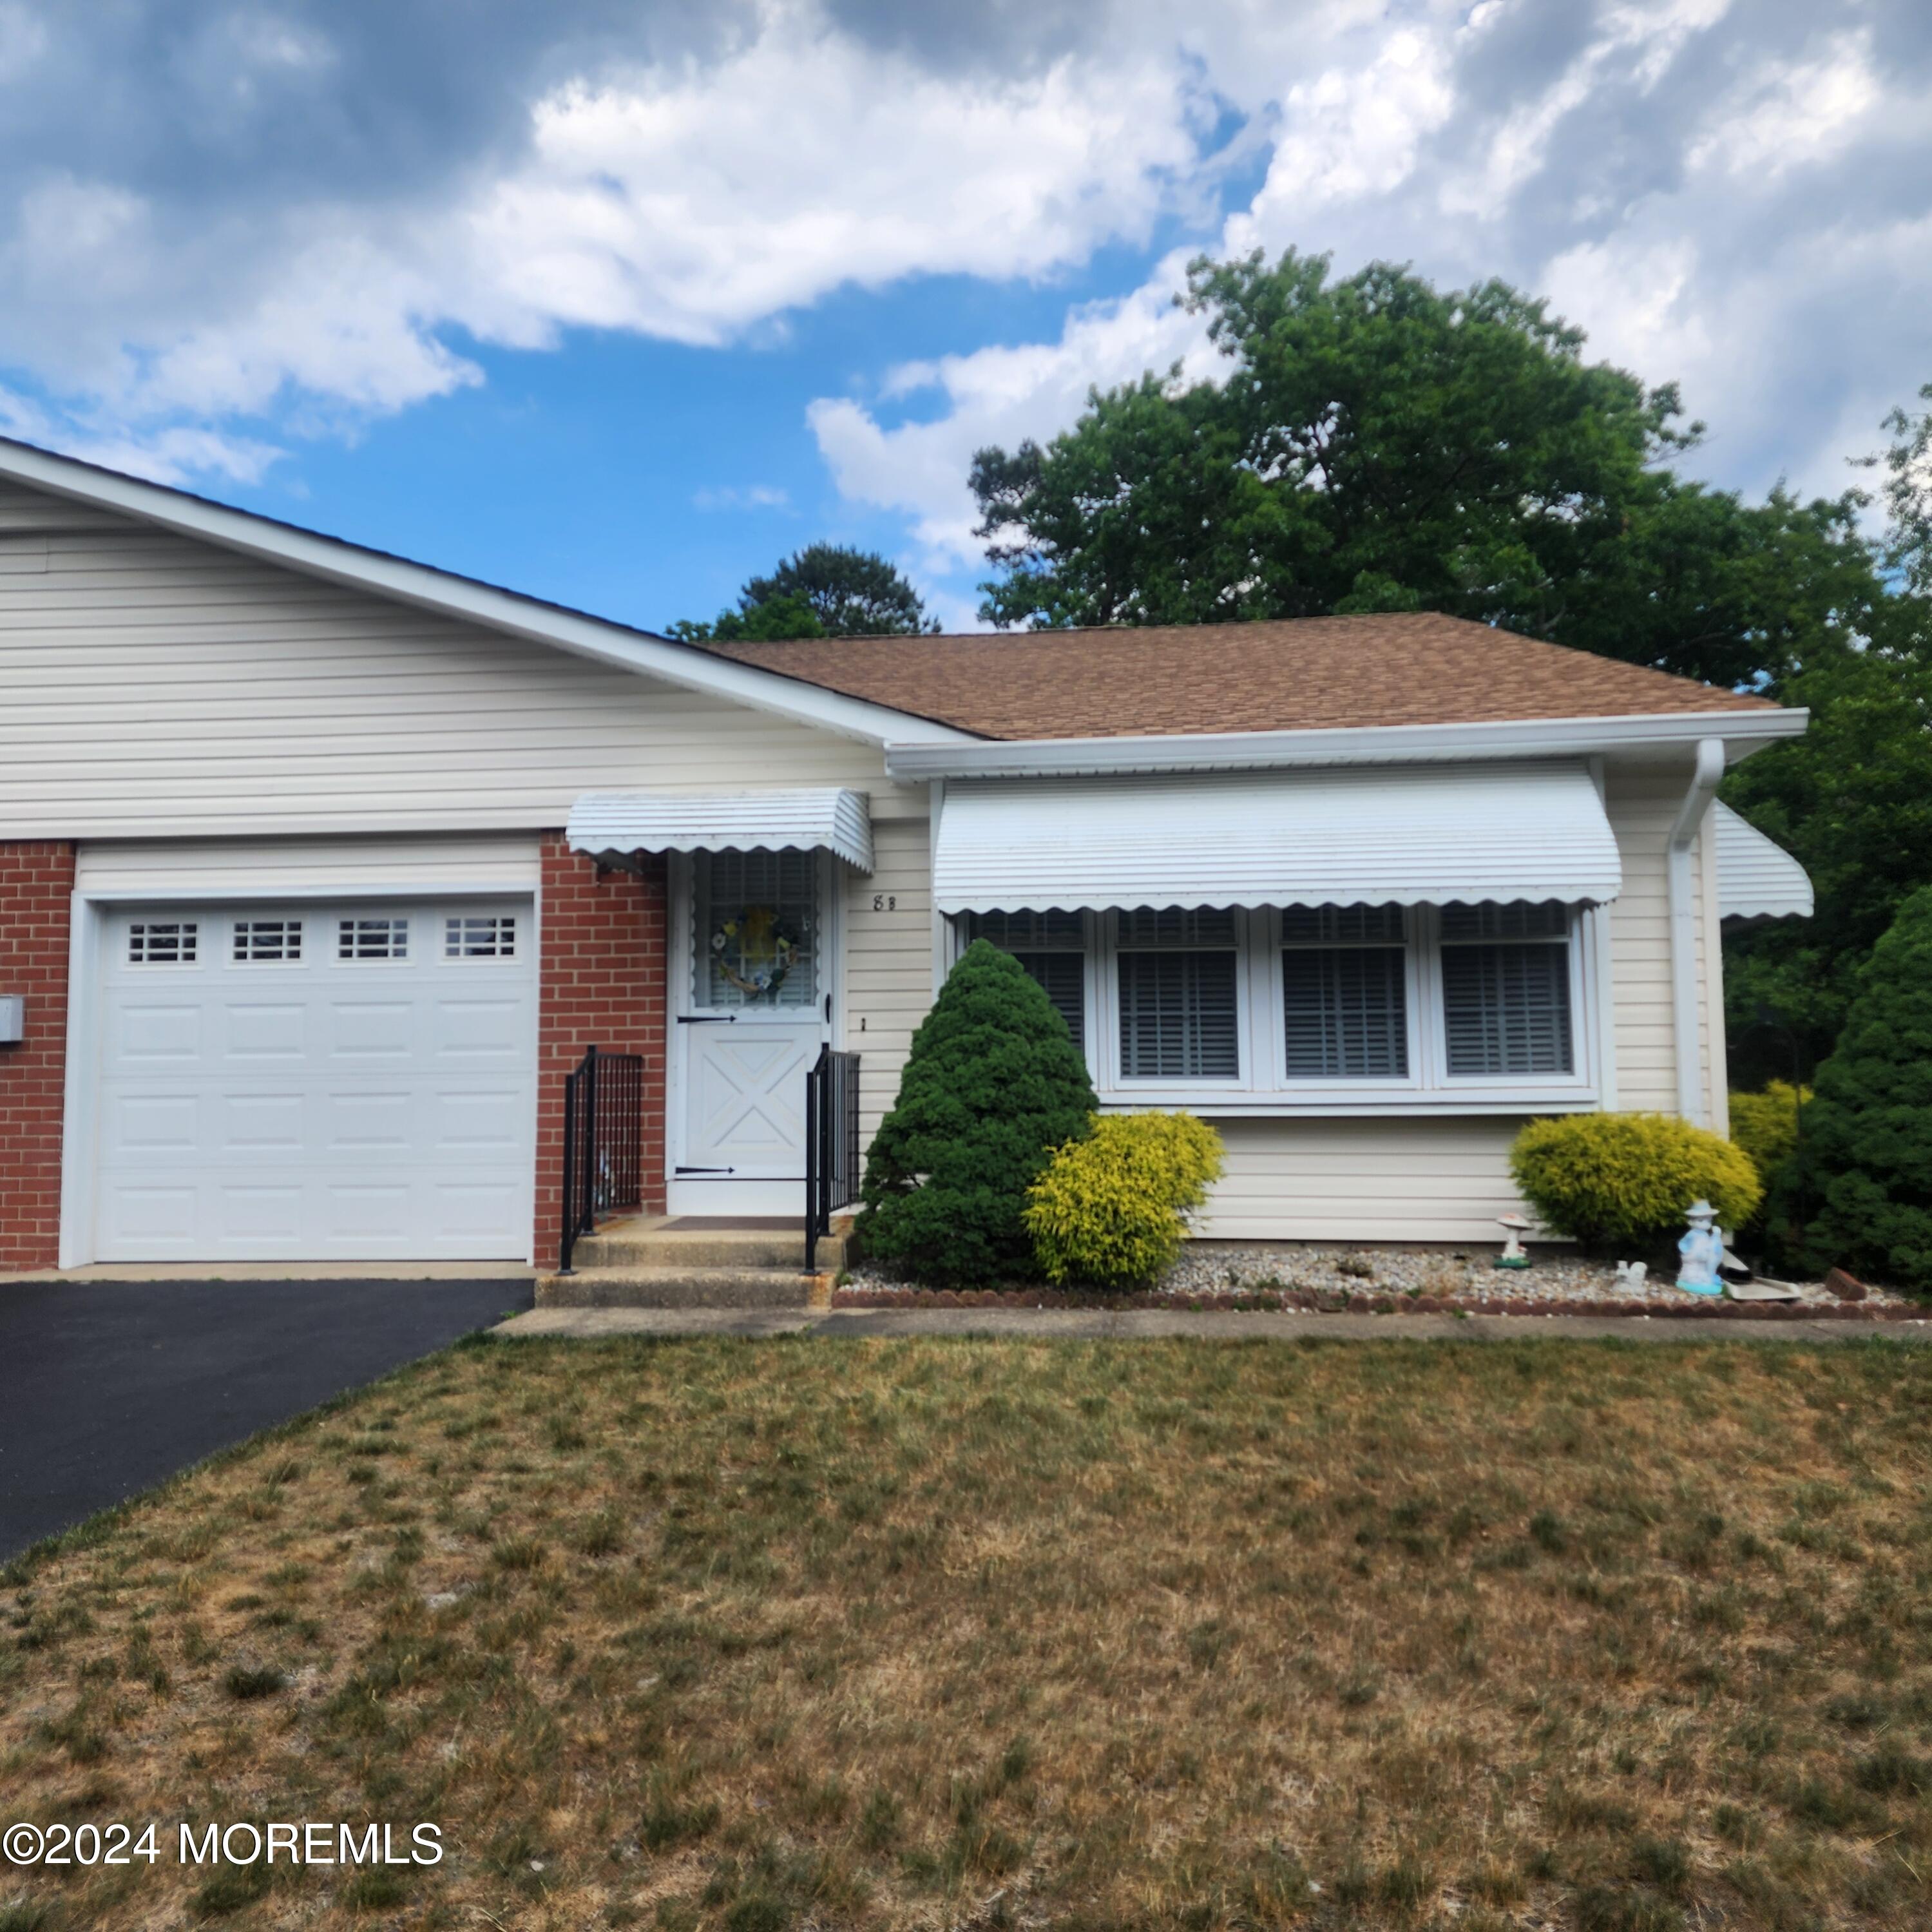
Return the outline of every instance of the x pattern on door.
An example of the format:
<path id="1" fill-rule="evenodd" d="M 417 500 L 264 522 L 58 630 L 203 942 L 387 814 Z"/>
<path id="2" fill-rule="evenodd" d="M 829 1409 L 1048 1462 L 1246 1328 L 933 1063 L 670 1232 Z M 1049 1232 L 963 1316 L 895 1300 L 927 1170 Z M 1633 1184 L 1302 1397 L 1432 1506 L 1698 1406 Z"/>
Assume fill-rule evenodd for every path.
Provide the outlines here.
<path id="1" fill-rule="evenodd" d="M 790 1175 L 802 1160 L 805 1075 L 818 1046 L 818 1026 L 766 1024 L 706 1028 L 692 1045 L 690 1130 L 683 1166 L 694 1168 L 730 1168 L 740 1173 Z"/>

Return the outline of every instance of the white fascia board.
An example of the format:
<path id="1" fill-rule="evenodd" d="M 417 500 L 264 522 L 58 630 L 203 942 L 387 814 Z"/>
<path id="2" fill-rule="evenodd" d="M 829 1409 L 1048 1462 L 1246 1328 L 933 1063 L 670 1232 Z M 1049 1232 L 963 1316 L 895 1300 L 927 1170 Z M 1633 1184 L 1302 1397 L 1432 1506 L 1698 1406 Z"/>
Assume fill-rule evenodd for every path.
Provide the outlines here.
<path id="1" fill-rule="evenodd" d="M 890 740 L 885 747 L 888 774 L 911 782 L 940 778 L 1068 776 L 1115 772 L 1189 772 L 1601 754 L 1682 748 L 1716 736 L 1726 742 L 1732 764 L 1772 742 L 1803 734 L 1810 714 L 1802 708 L 1234 734 L 1079 739 L 924 742 Z"/>
<path id="2" fill-rule="evenodd" d="M 425 566 L 307 530 L 9 440 L 0 439 L 0 477 L 353 588 L 543 644 L 864 742 L 977 742 L 972 734 L 613 623 Z"/>

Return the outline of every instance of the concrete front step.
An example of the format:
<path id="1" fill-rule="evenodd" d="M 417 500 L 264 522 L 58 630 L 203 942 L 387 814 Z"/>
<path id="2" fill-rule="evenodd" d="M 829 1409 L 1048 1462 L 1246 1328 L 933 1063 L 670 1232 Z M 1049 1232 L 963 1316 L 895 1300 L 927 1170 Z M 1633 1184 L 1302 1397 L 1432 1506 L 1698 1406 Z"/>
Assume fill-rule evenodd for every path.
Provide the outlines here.
<path id="1" fill-rule="evenodd" d="M 538 1276 L 534 1299 L 538 1306 L 575 1307 L 794 1309 L 829 1306 L 832 1274 L 808 1276 L 796 1268 L 659 1264 L 598 1267 L 565 1275 L 549 1272 Z"/>
<path id="2" fill-rule="evenodd" d="M 802 1229 L 676 1229 L 644 1220 L 613 1223 L 598 1234 L 580 1238 L 574 1248 L 573 1263 L 579 1270 L 665 1268 L 802 1270 L 806 1259 Z M 842 1234 L 821 1237 L 817 1245 L 816 1266 L 836 1273 L 844 1265 L 846 1244 Z"/>

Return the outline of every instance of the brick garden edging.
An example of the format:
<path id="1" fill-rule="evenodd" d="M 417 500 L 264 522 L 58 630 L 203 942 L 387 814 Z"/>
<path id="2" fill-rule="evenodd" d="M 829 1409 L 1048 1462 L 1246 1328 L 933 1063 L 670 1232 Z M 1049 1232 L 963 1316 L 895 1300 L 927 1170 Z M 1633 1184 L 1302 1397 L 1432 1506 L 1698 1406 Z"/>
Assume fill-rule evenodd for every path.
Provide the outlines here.
<path id="1" fill-rule="evenodd" d="M 989 1308 L 1230 1312 L 1247 1310 L 1394 1315 L 1457 1313 L 1486 1316 L 1682 1318 L 1880 1323 L 1932 1320 L 1932 1309 L 1910 1304 L 1738 1303 L 1720 1298 L 1613 1301 L 1580 1299 L 1536 1301 L 1502 1298 L 1397 1297 L 1357 1292 L 1346 1297 L 1306 1292 L 1247 1295 L 1168 1296 L 1150 1292 L 1125 1294 L 1030 1290 L 840 1289 L 830 1298 L 833 1310 Z"/>

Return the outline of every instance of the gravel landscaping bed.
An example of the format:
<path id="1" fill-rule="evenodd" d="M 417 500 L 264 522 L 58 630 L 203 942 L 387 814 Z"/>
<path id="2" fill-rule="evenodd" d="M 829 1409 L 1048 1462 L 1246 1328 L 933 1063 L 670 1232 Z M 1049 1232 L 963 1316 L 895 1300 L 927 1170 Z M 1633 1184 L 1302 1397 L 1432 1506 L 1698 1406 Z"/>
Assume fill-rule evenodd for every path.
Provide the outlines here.
<path id="1" fill-rule="evenodd" d="M 1287 1311 L 1612 1316 L 1783 1319 L 1910 1320 L 1932 1316 L 1922 1305 L 1880 1288 L 1868 1288 L 1858 1300 L 1842 1300 L 1821 1283 L 1790 1284 L 1798 1298 L 1784 1301 L 1706 1298 L 1677 1290 L 1666 1275 L 1633 1287 L 1609 1264 L 1559 1252 L 1540 1253 L 1528 1270 L 1498 1270 L 1489 1255 L 1394 1249 L 1239 1248 L 1207 1244 L 1185 1255 L 1152 1288 L 1132 1293 L 1018 1286 L 999 1290 L 938 1291 L 915 1288 L 870 1263 L 855 1267 L 832 1298 L 836 1307 L 986 1306 L 1284 1310 Z"/>

